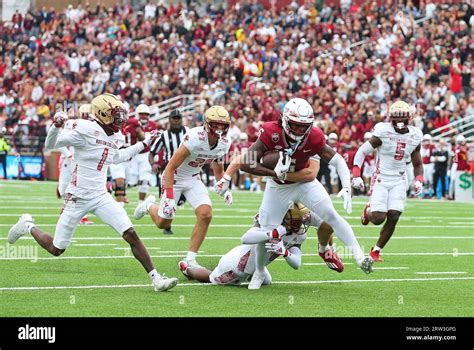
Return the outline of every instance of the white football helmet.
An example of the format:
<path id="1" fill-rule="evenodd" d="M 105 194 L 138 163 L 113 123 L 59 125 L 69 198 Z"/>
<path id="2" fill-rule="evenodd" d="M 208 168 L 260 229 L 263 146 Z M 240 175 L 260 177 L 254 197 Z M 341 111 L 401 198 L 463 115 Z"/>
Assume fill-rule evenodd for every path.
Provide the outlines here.
<path id="1" fill-rule="evenodd" d="M 425 134 L 424 136 L 423 134 L 423 138 L 422 141 L 425 142 L 426 140 L 426 144 L 430 144 L 432 140 L 432 138 L 430 134 Z"/>
<path id="2" fill-rule="evenodd" d="M 462 135 L 458 135 L 456 138 L 456 144 L 458 145 L 462 145 L 466 144 L 466 138 Z"/>
<path id="3" fill-rule="evenodd" d="M 313 110 L 310 104 L 306 100 L 299 98 L 293 98 L 285 105 L 284 110 L 282 114 L 282 126 L 286 134 L 293 140 L 298 141 L 303 140 L 307 136 L 313 125 L 314 117 Z M 299 132 L 293 129 L 294 126 L 305 126 L 306 128 L 304 132 Z"/>

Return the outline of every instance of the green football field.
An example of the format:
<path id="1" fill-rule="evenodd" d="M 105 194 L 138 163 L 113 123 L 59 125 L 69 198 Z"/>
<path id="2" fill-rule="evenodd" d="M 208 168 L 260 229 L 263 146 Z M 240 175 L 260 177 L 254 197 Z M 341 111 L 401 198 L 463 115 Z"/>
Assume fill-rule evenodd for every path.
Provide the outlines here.
<path id="1" fill-rule="evenodd" d="M 175 235 L 167 236 L 157 229 L 148 216 L 134 223 L 137 231 L 147 246 L 159 272 L 180 278 L 178 286 L 166 293 L 154 293 L 148 277 L 118 234 L 91 214 L 92 226 L 80 226 L 77 230 L 71 247 L 59 258 L 51 256 L 36 245 L 31 236 L 22 237 L 15 245 L 8 245 L 6 238 L 10 226 L 16 222 L 21 213 L 29 212 L 44 231 L 53 232 L 62 204 L 55 196 L 55 182 L 9 182 L 0 182 L 0 316 L 263 316 L 356 316 L 360 317 L 391 316 L 401 317 L 428 316 L 474 316 L 474 204 L 439 201 L 410 200 L 393 237 L 383 252 L 385 262 L 376 264 L 372 275 L 366 275 L 356 267 L 352 258 L 343 256 L 346 268 L 341 274 L 328 269 L 317 254 L 317 243 L 314 229 L 310 228 L 309 238 L 303 246 L 303 262 L 301 268 L 295 271 L 280 257 L 268 267 L 275 282 L 256 291 L 248 291 L 246 286 L 228 287 L 200 284 L 186 279 L 179 271 L 177 263 L 186 253 L 194 219 L 192 209 L 187 205 L 179 210 L 173 227 Z M 234 192 L 234 206 L 228 207 L 213 192 L 214 217 L 198 258 L 201 264 L 211 269 L 217 265 L 220 256 L 240 243 L 240 237 L 252 223 L 252 218 L 259 206 L 261 194 L 242 192 Z M 334 197 L 336 208 L 351 224 L 362 247 L 366 253 L 377 240 L 379 228 L 371 225 L 365 227 L 360 224 L 359 215 L 367 198 L 354 198 L 354 212 L 349 216 L 343 212 L 341 200 Z M 131 202 L 125 207 L 132 218 L 137 199 L 136 188 L 127 191 Z M 337 251 L 344 253 L 342 244 Z"/>

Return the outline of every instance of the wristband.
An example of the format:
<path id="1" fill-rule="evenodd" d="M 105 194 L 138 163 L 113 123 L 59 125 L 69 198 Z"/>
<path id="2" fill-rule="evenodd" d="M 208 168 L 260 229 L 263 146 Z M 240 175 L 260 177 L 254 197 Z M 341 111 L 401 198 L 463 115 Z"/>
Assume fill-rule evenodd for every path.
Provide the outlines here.
<path id="1" fill-rule="evenodd" d="M 223 176 L 223 180 L 224 179 L 227 181 L 231 181 L 232 178 L 227 174 L 224 174 Z"/>
<path id="2" fill-rule="evenodd" d="M 417 177 L 416 175 L 416 180 L 422 183 L 424 182 L 424 179 L 422 175 L 418 175 Z"/>
<path id="3" fill-rule="evenodd" d="M 170 199 L 174 199 L 174 196 L 173 187 L 169 187 L 171 188 L 164 188 L 163 191 L 166 197 L 166 198 Z"/>
<path id="4" fill-rule="evenodd" d="M 352 170 L 352 173 L 354 178 L 362 176 L 361 175 L 361 170 L 359 166 L 355 165 Z"/>

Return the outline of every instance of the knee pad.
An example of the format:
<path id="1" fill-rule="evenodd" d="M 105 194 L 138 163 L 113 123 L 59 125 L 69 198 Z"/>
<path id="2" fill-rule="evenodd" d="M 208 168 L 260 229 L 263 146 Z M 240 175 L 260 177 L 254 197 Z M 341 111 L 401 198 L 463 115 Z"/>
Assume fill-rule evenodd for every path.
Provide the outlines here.
<path id="1" fill-rule="evenodd" d="M 146 193 L 148 191 L 149 185 L 148 181 L 146 181 L 140 180 L 138 183 L 138 192 L 141 193 Z"/>

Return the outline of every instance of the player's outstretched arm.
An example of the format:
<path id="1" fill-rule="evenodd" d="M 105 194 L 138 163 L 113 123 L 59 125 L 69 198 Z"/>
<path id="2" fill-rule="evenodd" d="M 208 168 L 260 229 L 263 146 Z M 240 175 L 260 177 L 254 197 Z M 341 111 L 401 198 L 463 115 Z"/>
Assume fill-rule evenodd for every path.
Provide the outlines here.
<path id="1" fill-rule="evenodd" d="M 151 145 L 157 137 L 156 133 L 153 133 L 146 137 L 144 141 L 136 143 L 135 145 L 118 150 L 114 157 L 113 162 L 115 164 L 121 163 L 127 161 L 147 147 Z"/>
<path id="2" fill-rule="evenodd" d="M 414 186 L 415 190 L 415 195 L 417 196 L 421 194 L 423 187 L 424 178 L 423 177 L 423 164 L 421 155 L 420 151 L 421 147 L 419 144 L 416 149 L 412 152 L 411 157 L 412 162 L 414 169 L 415 180 L 416 179 Z"/>
<path id="3" fill-rule="evenodd" d="M 271 239 L 279 239 L 286 234 L 286 230 L 284 226 L 280 225 L 271 231 L 262 230 L 258 227 L 253 227 L 248 230 L 241 238 L 241 244 L 255 244 L 267 241 Z"/>
<path id="4" fill-rule="evenodd" d="M 312 159 L 310 159 L 308 167 L 292 173 L 288 173 L 287 176 L 286 180 L 288 181 L 304 183 L 305 182 L 309 182 L 313 181 L 316 177 L 319 171 L 320 167 L 319 161 Z"/>
<path id="5" fill-rule="evenodd" d="M 350 173 L 347 164 L 340 154 L 336 153 L 332 148 L 327 145 L 326 144 L 319 154 L 321 158 L 327 161 L 331 165 L 335 167 L 341 181 L 342 186 L 342 190 L 338 193 L 337 197 L 342 197 L 344 202 L 343 207 L 349 215 L 352 211 Z"/>
<path id="6" fill-rule="evenodd" d="M 263 155 L 267 150 L 266 146 L 258 139 L 254 144 L 252 144 L 247 153 L 247 157 L 245 155 L 241 161 L 240 169 L 245 172 L 255 175 L 260 176 L 265 176 L 276 177 L 276 174 L 274 170 L 265 168 L 260 164 L 260 160 Z"/>
<path id="7" fill-rule="evenodd" d="M 366 156 L 373 152 L 375 148 L 379 147 L 382 143 L 380 139 L 376 136 L 372 136 L 369 140 L 364 143 L 357 151 L 354 158 L 354 163 L 352 171 L 353 178 L 352 183 L 352 187 L 361 191 L 363 191 L 365 186 L 364 187 L 364 182 L 361 176 L 361 168 Z"/>
<path id="8" fill-rule="evenodd" d="M 47 135 L 45 142 L 45 147 L 50 150 L 64 147 L 68 146 L 81 147 L 85 145 L 85 141 L 81 135 L 74 130 L 69 129 L 61 131 L 62 129 L 53 125 L 50 128 Z"/>

